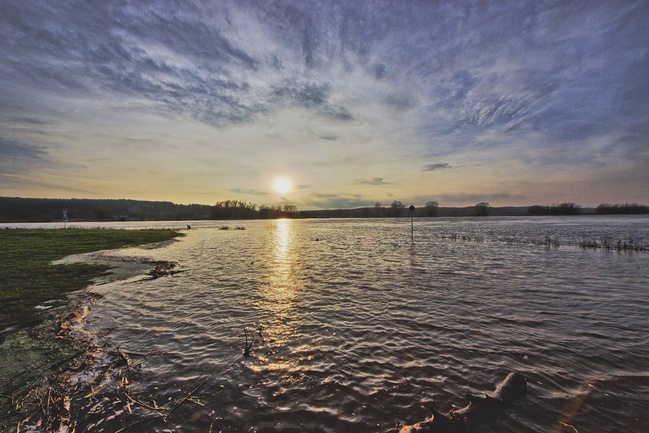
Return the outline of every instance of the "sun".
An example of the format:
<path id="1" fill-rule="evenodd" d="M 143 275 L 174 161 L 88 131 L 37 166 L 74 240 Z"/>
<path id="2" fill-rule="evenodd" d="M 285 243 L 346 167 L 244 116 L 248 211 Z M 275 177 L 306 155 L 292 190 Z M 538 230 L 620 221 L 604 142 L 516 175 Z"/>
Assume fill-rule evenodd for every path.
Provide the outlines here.
<path id="1" fill-rule="evenodd" d="M 276 193 L 281 194 L 285 194 L 289 192 L 292 188 L 292 185 L 290 181 L 286 178 L 282 177 L 275 180 L 273 184 L 273 188 Z"/>

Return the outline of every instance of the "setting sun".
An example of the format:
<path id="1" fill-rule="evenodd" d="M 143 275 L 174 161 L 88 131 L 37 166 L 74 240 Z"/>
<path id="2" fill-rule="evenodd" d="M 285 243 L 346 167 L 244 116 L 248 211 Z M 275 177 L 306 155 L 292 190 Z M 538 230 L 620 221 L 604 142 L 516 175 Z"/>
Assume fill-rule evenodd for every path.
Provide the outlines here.
<path id="1" fill-rule="evenodd" d="M 290 191 L 292 188 L 291 182 L 286 178 L 279 178 L 275 180 L 273 184 L 273 188 L 275 192 L 280 194 L 284 194 Z"/>

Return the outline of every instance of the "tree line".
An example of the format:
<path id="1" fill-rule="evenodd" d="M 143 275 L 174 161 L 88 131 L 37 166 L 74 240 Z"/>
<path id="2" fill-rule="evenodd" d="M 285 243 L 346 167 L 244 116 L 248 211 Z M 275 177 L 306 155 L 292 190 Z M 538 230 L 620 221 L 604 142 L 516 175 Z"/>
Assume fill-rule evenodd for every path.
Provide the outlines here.
<path id="1" fill-rule="evenodd" d="M 260 205 L 242 200 L 221 200 L 212 205 L 180 205 L 169 202 L 144 201 L 121 199 L 54 199 L 7 197 L 0 197 L 0 222 L 33 222 L 62 221 L 64 210 L 70 221 L 115 221 L 156 220 L 260 219 L 293 218 L 382 218 L 407 216 L 411 213 L 403 202 L 395 200 L 388 207 L 376 202 L 374 206 L 349 209 L 333 209 L 300 211 L 294 204 L 274 205 Z M 438 216 L 439 205 L 437 201 L 428 201 L 423 207 L 419 207 L 411 215 L 419 217 L 433 217 Z M 466 210 L 458 209 L 459 214 L 452 216 L 463 216 L 467 214 Z"/>
<path id="2" fill-rule="evenodd" d="M 535 216 L 554 216 L 577 215 L 581 213 L 581 206 L 576 204 L 572 202 L 565 202 L 560 204 L 544 205 L 533 205 L 528 208 L 528 214 Z"/>
<path id="3" fill-rule="evenodd" d="M 528 208 L 528 215 L 539 216 L 551 216 L 578 215 L 582 213 L 582 207 L 572 202 L 565 202 L 560 204 L 544 205 L 535 205 Z M 649 214 L 649 206 L 634 203 L 616 204 L 602 203 L 595 208 L 594 213 L 601 215 L 626 214 Z"/>
<path id="4" fill-rule="evenodd" d="M 614 204 L 602 203 L 594 210 L 598 214 L 649 214 L 649 206 L 637 204 L 637 203 Z"/>
<path id="5" fill-rule="evenodd" d="M 176 220 L 209 219 L 212 206 L 196 204 L 180 205 L 163 201 L 145 201 L 121 199 L 52 199 L 8 197 L 0 197 L 0 222 L 31 222 L 62 221 L 64 208 L 67 212 L 68 218 L 72 221 L 164 220 Z"/>
<path id="6" fill-rule="evenodd" d="M 572 202 L 548 205 L 536 205 L 528 207 L 492 207 L 488 202 L 480 202 L 473 206 L 461 207 L 440 207 L 437 201 L 431 200 L 411 211 L 402 201 L 396 200 L 386 206 L 378 202 L 371 206 L 348 209 L 300 210 L 293 204 L 275 205 L 261 205 L 241 200 L 226 200 L 217 202 L 213 205 L 202 205 L 198 204 L 180 205 L 169 202 L 142 201 L 121 199 L 117 200 L 99 199 L 42 199 L 7 197 L 0 197 L 0 222 L 29 222 L 62 221 L 64 208 L 70 221 L 198 220 L 221 219 L 326 218 L 379 218 L 418 217 L 515 216 L 521 215 L 545 216 L 578 215 L 584 213 L 608 215 L 613 214 L 649 214 L 649 206 L 636 204 L 601 204 L 596 208 L 585 209 Z"/>
<path id="7" fill-rule="evenodd" d="M 299 216 L 298 209 L 295 205 L 290 204 L 286 204 L 282 206 L 276 205 L 262 205 L 258 206 L 254 203 L 237 200 L 227 200 L 217 202 L 212 208 L 210 215 L 211 219 L 265 219 L 288 218 L 295 218 Z"/>

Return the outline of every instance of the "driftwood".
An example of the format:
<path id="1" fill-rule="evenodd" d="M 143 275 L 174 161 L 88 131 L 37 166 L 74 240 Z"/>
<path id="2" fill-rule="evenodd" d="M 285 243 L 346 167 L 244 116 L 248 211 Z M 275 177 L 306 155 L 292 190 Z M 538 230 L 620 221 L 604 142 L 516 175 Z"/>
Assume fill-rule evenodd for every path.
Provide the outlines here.
<path id="1" fill-rule="evenodd" d="M 433 415 L 421 422 L 401 428 L 399 433 L 468 433 L 478 426 L 485 423 L 497 419 L 511 405 L 513 401 L 524 396 L 526 392 L 526 379 L 520 373 L 512 372 L 507 377 L 492 393 L 479 397 L 468 394 L 466 396 L 470 403 L 466 407 L 451 411 L 447 414 L 442 414 L 433 409 Z"/>
<path id="2" fill-rule="evenodd" d="M 156 264 L 155 268 L 148 273 L 150 280 L 172 275 L 183 272 L 182 270 L 176 270 L 177 263 L 173 262 L 155 262 Z"/>

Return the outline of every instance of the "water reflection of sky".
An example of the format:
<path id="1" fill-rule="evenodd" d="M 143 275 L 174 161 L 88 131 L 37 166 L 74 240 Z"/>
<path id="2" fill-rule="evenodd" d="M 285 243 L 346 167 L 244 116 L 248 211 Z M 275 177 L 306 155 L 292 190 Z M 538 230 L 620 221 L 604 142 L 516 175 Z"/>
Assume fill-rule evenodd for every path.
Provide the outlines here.
<path id="1" fill-rule="evenodd" d="M 646 290 L 647 253 L 620 253 L 574 248 L 575 241 L 611 236 L 648 242 L 649 220 L 645 217 L 609 219 L 585 216 L 577 218 L 492 219 L 436 219 L 416 221 L 414 243 L 410 237 L 410 221 L 299 220 L 242 222 L 246 230 L 217 230 L 223 222 L 211 222 L 217 227 L 191 229 L 187 237 L 167 247 L 140 253 L 158 259 L 175 260 L 187 271 L 171 277 L 101 289 L 105 297 L 93 307 L 93 324 L 127 352 L 165 354 L 138 358 L 143 364 L 142 394 L 164 400 L 177 389 L 193 389 L 211 370 L 220 372 L 196 394 L 208 408 L 218 408 L 219 430 L 244 431 L 254 425 L 265 431 L 389 431 L 397 418 L 415 421 L 430 415 L 425 408 L 437 401 L 450 402 L 470 384 L 485 390 L 511 370 L 524 372 L 535 390 L 513 416 L 501 421 L 506 432 L 556 431 L 559 419 L 580 426 L 580 431 L 597 431 L 597 425 L 611 424 L 613 432 L 632 424 L 647 432 L 645 410 L 649 384 L 646 378 L 649 303 Z M 208 431 L 211 420 L 191 416 L 200 409 L 181 396 L 184 403 L 174 419 L 183 431 Z M 252 356 L 239 362 L 243 345 L 242 326 L 255 332 L 261 324 L 264 341 L 253 345 Z M 582 398 L 584 387 L 594 389 L 573 420 L 565 417 L 566 409 Z M 561 239 L 560 248 L 546 248 L 542 242 L 547 234 Z M 118 417 L 110 426 L 127 421 Z"/>

